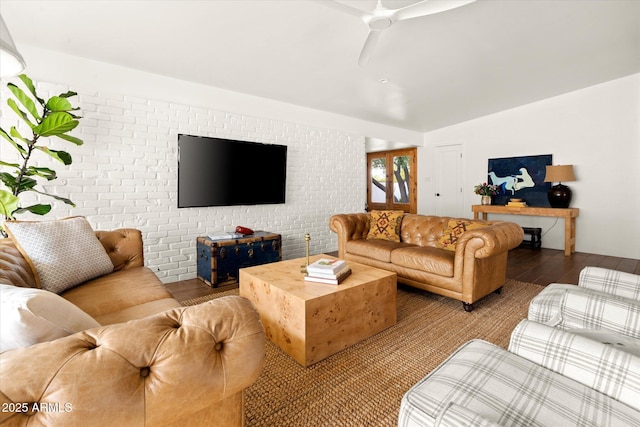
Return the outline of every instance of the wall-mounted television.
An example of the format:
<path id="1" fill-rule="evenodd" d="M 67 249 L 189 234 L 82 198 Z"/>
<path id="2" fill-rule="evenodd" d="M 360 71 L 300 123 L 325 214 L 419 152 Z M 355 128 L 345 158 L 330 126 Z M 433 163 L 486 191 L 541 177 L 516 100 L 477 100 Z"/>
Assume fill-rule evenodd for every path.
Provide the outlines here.
<path id="1" fill-rule="evenodd" d="M 178 134 L 178 208 L 197 207 L 272 204 L 285 204 L 286 186 L 287 146 L 208 137 Z"/>

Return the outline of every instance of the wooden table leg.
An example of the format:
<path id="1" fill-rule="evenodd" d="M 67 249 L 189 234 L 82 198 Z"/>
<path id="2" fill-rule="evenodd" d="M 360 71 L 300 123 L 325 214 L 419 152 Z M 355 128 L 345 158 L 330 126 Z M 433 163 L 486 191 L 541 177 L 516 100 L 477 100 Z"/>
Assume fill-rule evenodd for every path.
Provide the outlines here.
<path id="1" fill-rule="evenodd" d="M 575 218 L 565 217 L 565 228 L 564 232 L 565 236 L 565 256 L 570 256 L 575 250 Z"/>

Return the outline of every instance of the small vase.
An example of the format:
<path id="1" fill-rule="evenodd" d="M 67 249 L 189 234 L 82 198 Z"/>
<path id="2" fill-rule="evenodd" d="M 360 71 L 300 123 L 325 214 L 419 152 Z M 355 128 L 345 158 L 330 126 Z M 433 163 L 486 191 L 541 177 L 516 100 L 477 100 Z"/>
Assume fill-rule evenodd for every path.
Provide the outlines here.
<path id="1" fill-rule="evenodd" d="M 481 205 L 491 205 L 491 196 L 482 196 L 481 199 Z"/>

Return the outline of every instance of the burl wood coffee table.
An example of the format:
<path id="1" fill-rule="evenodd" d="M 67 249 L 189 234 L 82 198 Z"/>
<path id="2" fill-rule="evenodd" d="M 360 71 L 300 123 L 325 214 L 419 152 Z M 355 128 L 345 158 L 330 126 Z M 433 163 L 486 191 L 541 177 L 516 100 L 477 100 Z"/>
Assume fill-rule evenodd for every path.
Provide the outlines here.
<path id="1" fill-rule="evenodd" d="M 259 313 L 268 338 L 303 366 L 309 366 L 389 327 L 396 323 L 396 295 L 397 277 L 394 273 L 347 261 L 353 273 L 339 285 L 334 285 L 308 282 L 303 279 L 302 266 L 306 260 L 301 258 L 240 269 L 239 278 L 239 294 L 251 301 Z M 310 256 L 310 262 L 323 258 L 332 258 L 325 255 Z"/>

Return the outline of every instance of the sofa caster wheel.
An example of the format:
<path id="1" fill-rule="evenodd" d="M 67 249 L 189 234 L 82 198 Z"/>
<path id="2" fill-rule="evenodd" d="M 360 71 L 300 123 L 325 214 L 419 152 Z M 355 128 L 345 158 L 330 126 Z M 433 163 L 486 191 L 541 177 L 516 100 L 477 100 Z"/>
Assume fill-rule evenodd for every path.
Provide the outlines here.
<path id="1" fill-rule="evenodd" d="M 499 295 L 503 292 L 502 291 L 503 287 L 501 287 L 497 289 L 493 292 Z"/>
<path id="2" fill-rule="evenodd" d="M 467 303 L 463 302 L 463 307 L 466 312 L 471 312 L 473 309 L 473 304 L 471 303 Z"/>

